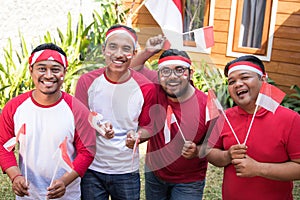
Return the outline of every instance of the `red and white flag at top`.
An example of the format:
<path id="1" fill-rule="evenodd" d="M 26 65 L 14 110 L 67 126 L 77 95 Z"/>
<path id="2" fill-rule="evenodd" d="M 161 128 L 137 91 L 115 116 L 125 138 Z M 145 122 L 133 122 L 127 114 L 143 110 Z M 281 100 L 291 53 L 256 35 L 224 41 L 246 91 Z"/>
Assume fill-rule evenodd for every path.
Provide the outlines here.
<path id="1" fill-rule="evenodd" d="M 12 151 L 16 144 L 18 142 L 21 135 L 22 133 L 22 135 L 26 135 L 26 127 L 25 123 L 24 123 L 19 130 L 16 136 L 17 137 L 13 137 L 6 142 L 3 146 L 6 150 L 10 152 L 11 151 Z"/>
<path id="2" fill-rule="evenodd" d="M 163 30 L 164 29 L 171 30 L 180 33 L 184 32 L 183 31 L 182 8 L 182 4 L 181 0 L 145 0 L 145 5 L 153 17 Z"/>
<path id="3" fill-rule="evenodd" d="M 214 39 L 213 26 L 207 26 L 205 27 L 193 30 L 195 38 L 195 42 L 197 46 L 198 46 L 205 49 L 205 48 L 209 48 L 213 46 L 214 46 Z"/>
<path id="4" fill-rule="evenodd" d="M 205 122 L 207 123 L 209 121 L 218 117 L 219 115 L 219 110 L 221 110 L 223 109 L 218 100 L 213 90 L 211 89 L 209 89 L 208 92 L 206 108 L 206 118 Z"/>
<path id="5" fill-rule="evenodd" d="M 176 122 L 177 121 L 172 109 L 170 105 L 169 104 L 167 108 L 167 112 L 164 128 L 164 132 L 165 144 L 169 143 L 171 138 L 171 124 Z"/>
<path id="6" fill-rule="evenodd" d="M 263 82 L 263 83 L 256 101 L 256 105 L 259 106 L 260 106 L 274 113 L 275 113 L 276 110 L 278 106 L 279 106 L 285 95 L 285 93 L 278 88 L 266 82 Z"/>

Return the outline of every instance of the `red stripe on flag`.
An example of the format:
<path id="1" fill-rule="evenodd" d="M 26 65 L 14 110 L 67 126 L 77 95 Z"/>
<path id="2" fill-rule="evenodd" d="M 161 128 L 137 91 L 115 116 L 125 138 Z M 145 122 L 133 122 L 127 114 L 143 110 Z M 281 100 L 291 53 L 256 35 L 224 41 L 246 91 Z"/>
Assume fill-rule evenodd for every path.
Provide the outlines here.
<path id="1" fill-rule="evenodd" d="M 174 3 L 180 12 L 182 16 L 183 11 L 182 13 L 182 4 L 181 0 L 173 0 Z"/>
<path id="2" fill-rule="evenodd" d="M 167 124 L 170 131 L 171 129 L 171 124 L 175 122 L 176 122 L 176 118 L 170 105 L 168 105 L 167 110 L 167 117 L 166 115 Z"/>
<path id="3" fill-rule="evenodd" d="M 24 123 L 19 130 L 17 135 L 16 138 L 17 143 L 19 140 L 20 134 L 22 134 L 26 135 L 26 124 Z"/>
<path id="4" fill-rule="evenodd" d="M 213 90 L 211 89 L 209 89 L 208 92 L 206 108 L 206 123 L 211 120 L 218 117 L 219 115 L 218 107 L 217 107 L 216 103 L 216 99 L 217 99 L 215 94 Z"/>
<path id="5" fill-rule="evenodd" d="M 278 88 L 266 82 L 263 82 L 262 86 L 260 90 L 260 93 L 270 97 L 278 103 L 280 104 L 283 99 L 285 95 L 285 93 Z"/>
<path id="6" fill-rule="evenodd" d="M 208 27 L 203 27 L 204 35 L 205 42 L 206 44 L 206 48 L 208 48 L 214 46 L 214 37 L 213 26 L 206 26 Z"/>
<path id="7" fill-rule="evenodd" d="M 61 149 L 61 154 L 64 162 L 71 168 L 73 169 L 74 167 L 70 158 L 68 155 L 67 150 L 67 137 L 65 137 L 64 141 L 59 145 L 60 151 Z"/>

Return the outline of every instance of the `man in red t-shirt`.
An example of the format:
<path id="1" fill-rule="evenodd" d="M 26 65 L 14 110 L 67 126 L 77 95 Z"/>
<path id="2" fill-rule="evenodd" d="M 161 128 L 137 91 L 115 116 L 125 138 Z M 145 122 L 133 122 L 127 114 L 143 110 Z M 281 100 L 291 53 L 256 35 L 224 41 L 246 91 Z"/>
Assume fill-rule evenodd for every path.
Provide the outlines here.
<path id="1" fill-rule="evenodd" d="M 202 199 L 208 160 L 203 157 L 199 157 L 199 152 L 209 126 L 205 124 L 205 109 L 207 96 L 201 91 L 193 87 L 190 81 L 191 77 L 191 60 L 186 52 L 174 49 L 170 49 L 163 52 L 159 58 L 158 67 L 158 71 L 150 70 L 135 62 L 133 66 L 141 73 L 156 84 L 156 91 L 158 106 L 152 110 L 155 126 L 153 135 L 148 141 L 145 171 L 145 179 L 146 199 L 150 200 L 157 199 L 187 199 L 191 200 L 198 199 Z M 136 59 L 141 58 L 140 61 L 149 57 L 155 53 L 155 48 L 160 49 L 164 41 L 164 37 L 159 36 L 148 39 L 146 49 L 138 55 Z"/>
<path id="2" fill-rule="evenodd" d="M 225 111 L 226 115 L 235 133 L 234 133 L 226 122 L 220 135 L 211 135 L 209 142 L 212 148 L 208 150 L 207 158 L 209 162 L 219 167 L 224 167 L 224 172 L 222 194 L 224 200 L 264 200 L 268 199 L 277 200 L 292 200 L 293 180 L 300 180 L 300 116 L 295 112 L 279 105 L 274 114 L 264 108 L 259 107 L 255 115 L 251 129 L 248 135 L 248 129 L 251 123 L 256 107 L 256 100 L 263 82 L 267 80 L 264 66 L 260 59 L 253 56 L 242 56 L 228 63 L 225 67 L 225 74 L 228 78 L 228 89 L 231 97 L 237 105 Z"/>

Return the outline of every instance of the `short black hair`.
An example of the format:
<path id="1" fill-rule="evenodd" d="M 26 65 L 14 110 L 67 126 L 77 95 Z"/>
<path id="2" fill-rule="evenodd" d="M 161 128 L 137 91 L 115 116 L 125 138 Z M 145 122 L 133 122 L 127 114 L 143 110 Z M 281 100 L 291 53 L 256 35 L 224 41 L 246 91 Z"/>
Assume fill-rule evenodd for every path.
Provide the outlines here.
<path id="1" fill-rule="evenodd" d="M 181 51 L 176 49 L 167 49 L 169 50 L 165 50 L 160 56 L 159 59 L 161 59 L 168 56 L 181 56 L 189 59 L 190 61 L 190 58 L 186 52 L 185 51 Z"/>
<path id="2" fill-rule="evenodd" d="M 36 52 L 42 50 L 49 49 L 57 51 L 66 57 L 67 57 L 66 53 L 61 49 L 63 48 L 61 48 L 55 44 L 51 43 L 45 43 L 43 44 L 42 44 L 36 47 L 31 53 L 31 55 Z"/>
<path id="3" fill-rule="evenodd" d="M 252 63 L 260 67 L 264 75 L 265 73 L 265 68 L 263 62 L 258 58 L 252 55 L 244 55 L 246 56 L 242 56 L 235 59 L 227 63 L 224 69 L 224 73 L 227 78 L 228 76 L 228 74 L 229 66 L 237 62 L 243 61 L 247 61 Z"/>

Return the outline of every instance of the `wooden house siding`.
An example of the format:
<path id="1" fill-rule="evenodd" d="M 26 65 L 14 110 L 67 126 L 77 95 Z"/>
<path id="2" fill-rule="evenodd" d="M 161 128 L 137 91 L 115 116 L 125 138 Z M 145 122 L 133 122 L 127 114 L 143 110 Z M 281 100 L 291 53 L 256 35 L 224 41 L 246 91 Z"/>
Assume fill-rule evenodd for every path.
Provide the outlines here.
<path id="1" fill-rule="evenodd" d="M 292 93 L 289 89 L 291 85 L 296 85 L 300 86 L 300 0 L 278 0 L 278 6 L 276 14 L 276 18 L 271 58 L 269 62 L 265 61 L 264 63 L 269 77 L 282 89 L 288 93 Z M 231 4 L 231 0 L 215 0 L 214 17 L 214 32 L 215 44 L 211 51 L 211 55 L 192 52 L 188 52 L 196 66 L 200 64 L 203 59 L 209 64 L 217 67 L 223 69 L 226 63 L 234 59 L 235 58 L 226 56 L 228 40 L 229 24 Z M 142 6 L 133 18 L 133 26 L 138 28 L 141 32 L 138 32 L 139 40 L 140 45 L 143 47 L 147 39 L 162 32 L 158 25 L 153 18 L 145 6 Z M 132 5 L 132 1 L 128 0 L 123 0 L 124 4 L 128 8 Z M 136 0 L 134 8 L 138 7 L 143 0 Z"/>

